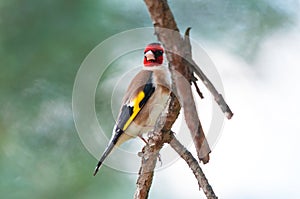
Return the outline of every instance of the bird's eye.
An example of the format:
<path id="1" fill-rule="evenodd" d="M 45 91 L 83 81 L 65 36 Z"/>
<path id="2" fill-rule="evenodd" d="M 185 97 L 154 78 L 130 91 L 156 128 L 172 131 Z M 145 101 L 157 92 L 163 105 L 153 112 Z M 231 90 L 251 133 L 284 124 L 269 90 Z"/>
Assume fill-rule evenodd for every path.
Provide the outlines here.
<path id="1" fill-rule="evenodd" d="M 161 50 L 156 50 L 158 51 L 154 51 L 155 58 L 156 57 L 158 57 L 163 55 L 163 51 Z"/>

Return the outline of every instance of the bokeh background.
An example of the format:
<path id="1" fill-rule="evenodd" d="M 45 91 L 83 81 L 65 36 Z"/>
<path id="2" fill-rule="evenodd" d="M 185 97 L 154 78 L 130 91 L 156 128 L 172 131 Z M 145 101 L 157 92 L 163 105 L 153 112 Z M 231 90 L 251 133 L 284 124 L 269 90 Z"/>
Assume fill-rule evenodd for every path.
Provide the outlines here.
<path id="1" fill-rule="evenodd" d="M 96 161 L 86 150 L 78 137 L 73 120 L 72 111 L 72 91 L 76 73 L 87 54 L 102 41 L 113 35 L 133 28 L 148 27 L 152 24 L 143 1 L 97 0 L 84 1 L 56 0 L 28 1 L 14 0 L 0 0 L 0 188 L 0 198 L 133 198 L 137 175 L 120 172 L 103 166 L 100 176 L 95 177 L 91 175 Z M 300 34 L 300 2 L 296 0 L 197 0 L 168 2 L 182 31 L 191 25 L 193 39 L 200 43 L 214 62 L 222 78 L 227 100 L 235 114 L 232 120 L 226 122 L 223 129 L 222 136 L 213 150 L 210 164 L 202 166 L 217 195 L 221 198 L 300 198 L 299 185 L 300 169 L 299 150 L 299 114 Z M 206 198 L 198 189 L 197 183 L 192 174 L 183 161 L 179 160 L 174 165 L 156 173 L 149 198 Z M 104 96 L 96 102 L 100 108 L 102 103 L 107 103 L 108 98 Z M 107 120 L 107 130 L 113 126 L 113 118 Z M 117 74 L 122 72 L 112 70 L 111 73 Z"/>

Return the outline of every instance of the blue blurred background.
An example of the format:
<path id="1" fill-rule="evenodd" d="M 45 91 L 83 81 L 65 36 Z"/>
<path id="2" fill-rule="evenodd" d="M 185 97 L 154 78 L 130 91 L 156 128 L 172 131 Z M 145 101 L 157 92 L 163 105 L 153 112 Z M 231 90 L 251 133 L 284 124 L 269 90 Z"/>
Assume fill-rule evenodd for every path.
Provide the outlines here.
<path id="1" fill-rule="evenodd" d="M 0 0 L 0 180 L 0 194 L 2 198 L 133 198 L 137 175 L 123 173 L 104 167 L 100 176 L 91 177 L 96 161 L 86 150 L 81 143 L 74 125 L 71 104 L 74 79 L 81 63 L 90 51 L 103 40 L 120 32 L 135 28 L 148 27 L 153 25 L 143 1 L 97 0 L 60 1 L 56 0 L 27 1 L 15 0 Z M 219 198 L 299 198 L 298 182 L 300 163 L 298 155 L 299 124 L 299 54 L 300 50 L 299 19 L 300 2 L 296 0 L 248 0 L 197 0 L 168 2 L 182 32 L 188 26 L 192 26 L 192 37 L 204 47 L 219 71 L 225 88 L 227 100 L 235 113 L 233 120 L 226 122 L 222 136 L 212 154 L 212 160 L 204 169 Z M 197 183 L 183 161 L 178 161 L 174 166 L 156 173 L 154 183 L 150 193 L 150 198 L 194 198 L 205 197 L 197 188 Z M 114 125 L 111 119 L 107 127 Z"/>

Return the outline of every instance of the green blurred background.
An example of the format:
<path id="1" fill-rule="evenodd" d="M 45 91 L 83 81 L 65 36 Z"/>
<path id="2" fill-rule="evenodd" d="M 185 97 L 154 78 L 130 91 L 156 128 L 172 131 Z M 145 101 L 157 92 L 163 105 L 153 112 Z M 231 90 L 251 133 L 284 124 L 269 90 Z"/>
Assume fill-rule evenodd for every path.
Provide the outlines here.
<path id="1" fill-rule="evenodd" d="M 96 161 L 86 150 L 81 143 L 74 126 L 71 106 L 73 85 L 76 73 L 85 57 L 97 44 L 116 33 L 130 29 L 151 26 L 152 24 L 143 1 L 93 0 L 40 0 L 0 0 L 0 163 L 0 198 L 131 198 L 135 190 L 135 175 L 129 175 L 104 167 L 101 176 L 91 177 Z M 204 0 L 180 1 L 169 1 L 179 26 L 182 31 L 188 26 L 192 26 L 192 35 L 199 39 L 199 43 L 204 42 L 220 46 L 250 63 L 254 60 L 261 41 L 279 29 L 287 29 L 295 24 L 296 12 L 292 6 L 286 6 L 285 1 L 251 0 L 247 1 L 239 0 Z M 171 193 L 152 190 L 153 198 L 165 198 Z M 114 125 L 112 120 L 108 126 Z"/>

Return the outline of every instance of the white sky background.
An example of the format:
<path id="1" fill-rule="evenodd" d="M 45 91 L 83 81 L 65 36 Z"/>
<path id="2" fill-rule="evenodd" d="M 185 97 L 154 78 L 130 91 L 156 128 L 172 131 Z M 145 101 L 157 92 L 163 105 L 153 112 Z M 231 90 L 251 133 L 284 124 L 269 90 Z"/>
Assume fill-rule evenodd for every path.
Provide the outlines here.
<path id="1" fill-rule="evenodd" d="M 226 99 L 235 114 L 231 121 L 226 121 L 221 137 L 211 155 L 211 160 L 209 164 L 202 167 L 218 197 L 231 199 L 238 198 L 283 198 L 296 199 L 300 198 L 299 182 L 300 172 L 300 160 L 299 155 L 300 147 L 298 143 L 300 139 L 299 115 L 300 111 L 300 83 L 299 79 L 300 71 L 300 25 L 289 31 L 281 30 L 270 36 L 262 43 L 257 57 L 251 66 L 240 58 L 215 46 L 203 45 L 207 52 L 215 64 L 222 78 L 226 94 Z M 162 183 L 169 194 L 173 192 L 174 196 L 168 198 L 199 198 L 200 194 L 204 198 L 203 193 L 198 191 L 197 183 L 192 173 L 181 159 L 170 167 L 157 173 L 151 191 L 152 198 L 161 198 Z"/>

